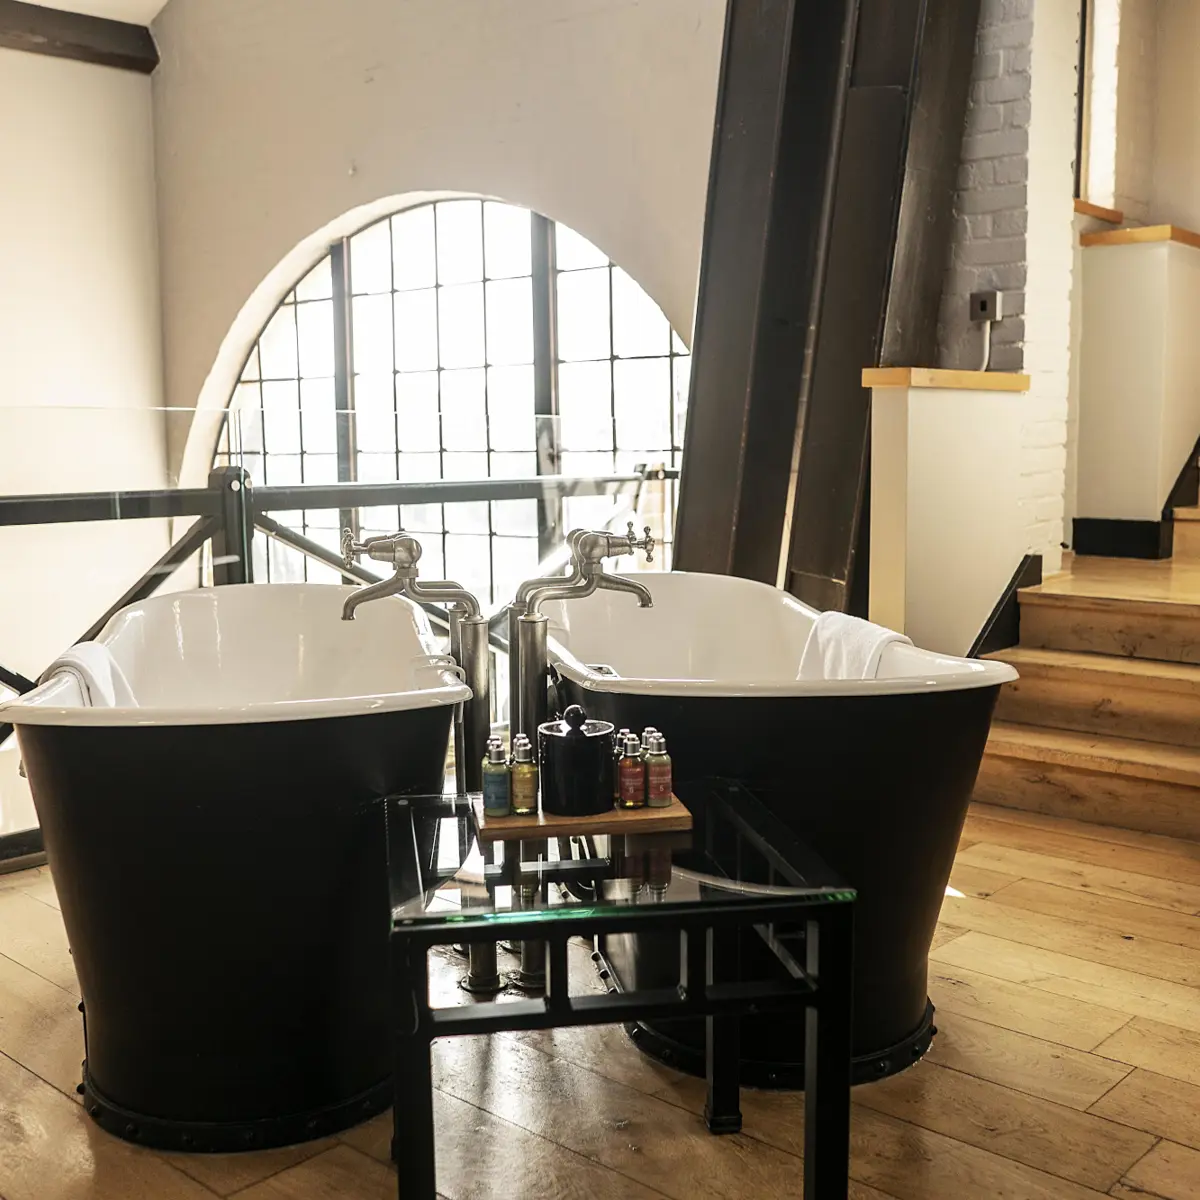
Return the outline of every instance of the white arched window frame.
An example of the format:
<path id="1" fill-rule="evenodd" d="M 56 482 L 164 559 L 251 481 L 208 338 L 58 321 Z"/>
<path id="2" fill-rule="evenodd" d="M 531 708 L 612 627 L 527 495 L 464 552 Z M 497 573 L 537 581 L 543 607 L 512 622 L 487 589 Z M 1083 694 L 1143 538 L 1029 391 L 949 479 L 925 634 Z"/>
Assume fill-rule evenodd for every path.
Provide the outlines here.
<path id="1" fill-rule="evenodd" d="M 625 271 L 572 229 L 525 209 L 492 200 L 454 198 L 402 210 L 334 243 L 325 257 L 285 296 L 253 347 L 235 391 L 215 462 L 242 462 L 258 484 L 419 481 L 624 473 L 641 464 L 680 466 L 691 356 L 659 307 Z M 421 537 L 424 577 L 454 577 L 494 604 L 504 600 L 572 526 L 610 522 L 631 499 L 584 495 L 561 501 L 506 500 L 364 509 L 355 514 L 316 510 L 272 515 L 333 549 L 341 523 L 354 516 L 363 536 L 405 528 Z M 336 573 L 259 534 L 255 547 L 255 578 L 337 580 Z M 664 564 L 669 565 L 676 488 L 670 483 L 647 488 L 636 515 L 665 543 Z"/>

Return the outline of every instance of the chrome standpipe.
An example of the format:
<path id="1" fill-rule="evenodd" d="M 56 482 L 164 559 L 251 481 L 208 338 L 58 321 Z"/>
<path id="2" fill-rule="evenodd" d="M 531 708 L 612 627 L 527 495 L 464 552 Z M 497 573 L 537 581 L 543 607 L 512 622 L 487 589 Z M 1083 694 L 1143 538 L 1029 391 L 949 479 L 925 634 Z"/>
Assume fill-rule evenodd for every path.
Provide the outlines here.
<path id="1" fill-rule="evenodd" d="M 359 590 L 348 597 L 343 608 L 343 620 L 353 620 L 356 607 L 371 600 L 400 593 L 418 604 L 443 603 L 449 607 L 451 653 L 473 695 L 456 709 L 454 720 L 455 781 L 458 794 L 482 790 L 482 763 L 491 726 L 489 637 L 488 626 L 475 596 L 453 581 L 419 582 L 417 564 L 423 551 L 417 539 L 401 531 L 394 535 L 369 539 L 364 543 L 355 542 L 350 530 L 342 531 L 342 557 L 349 566 L 361 554 L 395 567 L 393 578 Z M 474 994 L 496 994 L 501 988 L 494 943 L 470 943 L 469 965 L 464 987 Z"/>
<path id="2" fill-rule="evenodd" d="M 355 542 L 348 529 L 342 535 L 342 554 L 348 566 L 361 555 L 394 566 L 393 578 L 359 589 L 348 596 L 343 608 L 343 620 L 353 620 L 356 609 L 365 602 L 392 595 L 403 595 L 418 604 L 446 604 L 450 611 L 450 652 L 472 692 L 472 698 L 464 703 L 456 717 L 455 741 L 456 785 L 459 793 L 482 790 L 482 763 L 491 726 L 488 626 L 476 597 L 454 581 L 419 582 L 417 565 L 423 551 L 417 539 L 401 531 L 393 535 L 371 538 L 363 543 Z"/>
<path id="3" fill-rule="evenodd" d="M 653 604 L 649 590 L 641 583 L 606 574 L 602 566 L 604 558 L 645 551 L 647 562 L 653 562 L 654 540 L 647 526 L 640 540 L 631 521 L 624 536 L 606 531 L 573 530 L 566 539 L 571 551 L 571 566 L 566 575 L 526 581 L 520 585 L 509 611 L 510 736 L 522 731 L 536 742 L 538 726 L 545 721 L 547 712 L 546 681 L 548 670 L 548 620 L 540 611 L 542 604 L 552 599 L 580 599 L 599 589 L 625 591 L 635 595 L 643 608 Z"/>
<path id="4" fill-rule="evenodd" d="M 639 540 L 630 521 L 625 536 L 602 531 L 574 530 L 566 536 L 571 552 L 571 567 L 564 576 L 526 581 L 518 588 L 514 602 L 509 609 L 510 735 L 523 732 L 536 742 L 538 727 L 547 720 L 548 619 L 540 610 L 543 603 L 555 599 L 567 600 L 585 597 L 600 589 L 628 592 L 636 596 L 641 607 L 652 607 L 652 597 L 646 585 L 606 574 L 602 568 L 603 558 L 645 550 L 647 562 L 652 562 L 655 543 L 648 526 Z M 527 941 L 521 943 L 521 967 L 515 978 L 516 985 L 529 992 L 545 989 L 545 942 Z M 547 846 L 545 839 L 520 842 L 521 861 L 536 861 L 545 857 Z M 521 908 L 533 908 L 537 901 L 536 889 L 522 886 L 516 898 Z"/>

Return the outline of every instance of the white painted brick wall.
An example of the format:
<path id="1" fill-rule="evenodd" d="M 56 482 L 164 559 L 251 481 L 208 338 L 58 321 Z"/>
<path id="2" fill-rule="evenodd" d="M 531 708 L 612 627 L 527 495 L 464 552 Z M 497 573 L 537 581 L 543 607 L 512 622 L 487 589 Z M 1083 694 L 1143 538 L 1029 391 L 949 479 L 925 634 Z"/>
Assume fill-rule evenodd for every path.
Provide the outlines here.
<path id="1" fill-rule="evenodd" d="M 1079 0 L 1037 0 L 1034 6 L 1029 136 L 1028 210 L 1024 369 L 1031 377 L 1023 434 L 1022 468 L 1025 479 L 1037 482 L 1028 490 L 1027 548 L 1042 554 L 1045 571 L 1056 571 L 1061 566 L 1071 343 L 1071 296 L 1075 245 L 1073 204 Z"/>
<path id="2" fill-rule="evenodd" d="M 992 370 L 1025 370 L 1032 377 L 1029 394 L 1013 400 L 1024 407 L 1021 492 L 1029 551 L 1043 554 L 1045 571 L 1059 570 L 1063 535 L 1071 330 L 1071 288 L 1074 262 L 1073 177 L 1079 0 L 983 0 L 970 100 L 964 131 L 954 240 L 941 311 L 941 362 L 947 366 L 977 368 L 981 365 L 981 331 L 970 324 L 966 310 L 970 291 L 995 288 L 1004 292 L 1007 317 L 993 329 Z"/>

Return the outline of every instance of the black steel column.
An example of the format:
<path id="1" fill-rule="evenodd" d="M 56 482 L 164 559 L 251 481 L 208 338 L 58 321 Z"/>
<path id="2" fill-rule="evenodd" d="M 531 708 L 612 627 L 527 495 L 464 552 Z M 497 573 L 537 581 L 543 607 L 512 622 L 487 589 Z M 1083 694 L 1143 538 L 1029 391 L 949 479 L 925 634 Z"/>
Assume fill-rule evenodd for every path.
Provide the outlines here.
<path id="1" fill-rule="evenodd" d="M 680 493 L 675 563 L 682 569 L 722 572 L 776 582 L 784 558 L 786 587 L 817 607 L 866 610 L 866 577 L 853 566 L 866 558 L 869 395 L 861 386 L 861 369 L 878 364 L 935 365 L 938 311 L 951 239 L 954 193 L 980 0 L 832 0 L 819 6 L 792 0 L 730 0 L 721 73 L 697 311 L 689 418 Z"/>
<path id="2" fill-rule="evenodd" d="M 212 535 L 213 581 L 216 586 L 253 582 L 252 544 L 254 529 L 254 508 L 248 472 L 243 467 L 230 466 L 213 469 L 208 476 L 209 487 L 218 492 L 221 502 L 221 510 L 217 527 Z"/>
<path id="3" fill-rule="evenodd" d="M 337 477 L 339 482 L 357 482 L 357 448 L 354 421 L 354 387 L 352 353 L 352 293 L 348 239 L 341 239 L 330 246 L 334 331 L 334 384 L 336 432 Z M 339 510 L 339 524 L 342 529 L 350 528 L 357 540 L 358 534 L 358 509 L 344 509 Z M 344 577 L 343 582 L 354 582 Z"/>
<path id="4" fill-rule="evenodd" d="M 554 222 L 534 212 L 531 216 L 531 228 L 534 364 L 534 408 L 536 425 L 537 471 L 538 475 L 555 475 L 559 473 L 560 453 L 560 433 L 558 425 L 557 362 L 556 260 Z M 557 495 L 538 500 L 539 561 L 543 560 L 559 547 L 564 535 L 561 497 Z"/>
<path id="5" fill-rule="evenodd" d="M 736 574 L 776 583 L 782 546 L 799 402 L 804 389 L 828 238 L 832 181 L 859 0 L 828 0 L 818 5 L 792 0 L 729 0 L 716 114 L 694 340 L 690 396 L 674 557 L 678 569 Z"/>
<path id="6" fill-rule="evenodd" d="M 875 365 L 936 365 L 938 312 L 951 243 L 954 195 L 979 13 L 979 0 L 862 0 L 839 159 L 828 267 L 818 318 L 811 387 L 802 406 L 786 582 L 787 590 L 816 607 L 866 613 L 870 393 L 860 385 L 862 368 Z"/>

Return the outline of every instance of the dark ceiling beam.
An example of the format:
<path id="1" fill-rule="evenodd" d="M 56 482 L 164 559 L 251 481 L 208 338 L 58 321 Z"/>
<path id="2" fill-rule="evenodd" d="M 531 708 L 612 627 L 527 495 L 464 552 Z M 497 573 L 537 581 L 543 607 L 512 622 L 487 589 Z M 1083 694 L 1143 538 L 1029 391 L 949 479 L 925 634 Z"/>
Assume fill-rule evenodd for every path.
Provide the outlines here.
<path id="1" fill-rule="evenodd" d="M 799 411 L 807 394 L 816 315 L 828 252 L 836 161 L 859 0 L 729 0 L 716 112 L 695 327 L 690 394 L 673 562 L 681 570 L 741 575 L 774 584 L 779 571 Z"/>
<path id="2" fill-rule="evenodd" d="M 0 48 L 4 48 L 147 74 L 154 72 L 160 60 L 150 29 L 136 24 L 49 8 L 16 0 L 0 0 Z"/>
<path id="3" fill-rule="evenodd" d="M 838 609 L 865 616 L 868 612 L 870 392 L 861 385 L 862 368 L 879 365 L 917 365 L 937 361 L 937 321 L 953 232 L 953 206 L 981 0 L 862 0 L 839 159 L 826 281 L 820 299 L 811 388 L 802 405 L 798 462 L 785 587 L 817 609 Z"/>

